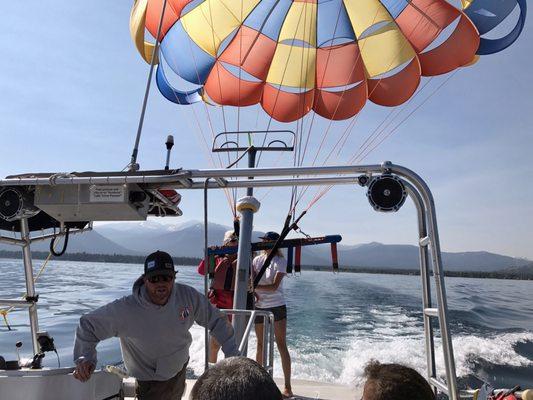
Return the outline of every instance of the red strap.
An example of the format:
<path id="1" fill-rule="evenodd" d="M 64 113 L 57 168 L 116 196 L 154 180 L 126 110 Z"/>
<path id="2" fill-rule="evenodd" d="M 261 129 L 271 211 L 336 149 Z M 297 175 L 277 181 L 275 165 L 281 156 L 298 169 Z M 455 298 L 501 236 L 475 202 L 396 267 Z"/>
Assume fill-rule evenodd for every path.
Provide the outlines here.
<path id="1" fill-rule="evenodd" d="M 338 267 L 339 267 L 338 263 L 338 259 L 337 244 L 335 243 L 331 243 L 331 248 L 332 264 L 334 272 L 338 272 Z"/>

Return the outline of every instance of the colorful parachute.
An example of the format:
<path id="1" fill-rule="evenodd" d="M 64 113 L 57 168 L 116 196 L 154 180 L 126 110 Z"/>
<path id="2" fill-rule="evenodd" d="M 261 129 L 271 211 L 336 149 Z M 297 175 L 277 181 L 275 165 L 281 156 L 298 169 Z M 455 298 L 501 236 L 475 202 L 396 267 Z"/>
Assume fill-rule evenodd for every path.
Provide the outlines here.
<path id="1" fill-rule="evenodd" d="M 525 22 L 526 0 L 462 0 L 462 11 L 445 0 L 167 0 L 160 36 L 160 58 L 165 60 L 158 65 L 157 84 L 162 94 L 174 103 L 187 104 L 202 101 L 223 105 L 246 106 L 260 103 L 264 110 L 276 120 L 286 122 L 297 120 L 312 110 L 325 118 L 339 120 L 355 116 L 368 100 L 383 106 L 397 106 L 409 99 L 418 87 L 421 77 L 438 75 L 475 62 L 477 56 L 502 51 L 518 38 Z M 137 0 L 132 11 L 130 29 L 138 50 L 147 62 L 151 61 L 154 45 L 144 41 L 145 27 L 155 38 L 160 24 L 163 0 Z M 479 37 L 501 24 L 518 5 L 520 13 L 517 23 L 509 33 L 500 39 L 492 40 Z M 171 85 L 165 73 L 168 67 L 181 78 L 198 86 L 193 90 L 178 90 Z"/>

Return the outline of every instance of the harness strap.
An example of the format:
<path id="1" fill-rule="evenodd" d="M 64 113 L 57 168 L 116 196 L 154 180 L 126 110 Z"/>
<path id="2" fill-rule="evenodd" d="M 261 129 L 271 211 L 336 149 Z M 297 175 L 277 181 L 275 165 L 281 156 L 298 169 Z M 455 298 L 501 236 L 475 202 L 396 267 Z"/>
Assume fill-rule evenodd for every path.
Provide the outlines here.
<path id="1" fill-rule="evenodd" d="M 229 291 L 233 291 L 233 287 L 232 289 L 233 284 L 234 268 L 231 262 L 230 263 L 230 264 L 226 271 L 224 282 L 224 290 Z"/>
<path id="2" fill-rule="evenodd" d="M 294 250 L 293 252 L 293 247 L 288 247 L 287 250 L 287 273 L 292 274 L 293 268 L 293 256 Z"/>
<path id="3" fill-rule="evenodd" d="M 331 249 L 332 263 L 333 271 L 337 273 L 339 268 L 338 259 L 337 244 L 335 243 L 331 243 Z"/>
<path id="4" fill-rule="evenodd" d="M 214 255 L 210 255 L 208 261 L 208 275 L 211 280 L 212 278 L 213 280 L 215 271 L 216 263 L 215 257 Z"/>
<path id="5" fill-rule="evenodd" d="M 301 273 L 301 246 L 297 246 L 295 250 L 295 262 L 294 269 L 296 273 Z"/>

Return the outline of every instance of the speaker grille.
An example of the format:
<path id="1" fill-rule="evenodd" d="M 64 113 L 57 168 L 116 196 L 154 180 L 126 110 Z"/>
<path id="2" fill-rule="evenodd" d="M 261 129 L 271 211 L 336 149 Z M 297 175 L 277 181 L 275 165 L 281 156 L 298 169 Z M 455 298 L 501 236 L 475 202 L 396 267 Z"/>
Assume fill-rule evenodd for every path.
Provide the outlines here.
<path id="1" fill-rule="evenodd" d="M 373 179 L 370 184 L 367 192 L 367 196 L 370 203 L 375 210 L 383 212 L 394 212 L 399 210 L 404 203 L 407 195 L 404 184 L 398 176 L 388 175 L 382 175 Z"/>

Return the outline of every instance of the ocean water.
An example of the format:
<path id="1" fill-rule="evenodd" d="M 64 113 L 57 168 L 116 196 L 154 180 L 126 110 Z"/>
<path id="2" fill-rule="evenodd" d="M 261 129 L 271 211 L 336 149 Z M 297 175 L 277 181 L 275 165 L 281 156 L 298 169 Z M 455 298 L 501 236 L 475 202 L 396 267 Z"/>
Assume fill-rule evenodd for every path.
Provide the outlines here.
<path id="1" fill-rule="evenodd" d="M 426 369 L 422 318 L 420 277 L 410 276 L 313 272 L 304 271 L 299 277 L 289 276 L 284 283 L 288 308 L 288 342 L 293 364 L 293 377 L 355 385 L 362 384 L 364 366 L 370 359 L 406 364 L 425 374 Z M 519 384 L 523 387 L 533 387 L 533 282 L 480 279 L 446 278 L 446 282 L 457 371 L 461 387 L 475 387 L 482 379 L 498 387 L 509 387 Z M 81 315 L 114 299 L 130 293 L 132 284 L 142 271 L 142 265 L 52 261 L 36 284 L 39 295 L 39 325 L 54 337 L 62 366 L 72 365 L 72 351 L 75 328 Z M 7 359 L 16 359 L 15 342 L 23 341 L 22 355 L 30 356 L 31 348 L 27 311 L 20 310 L 9 313 L 7 317 L 11 332 L 0 319 L 0 354 Z M 22 261 L 0 259 L 0 298 L 17 298 L 25 292 Z M 203 328 L 194 325 L 192 332 L 194 341 L 191 349 L 190 374 L 200 375 L 203 370 L 204 350 Z M 117 339 L 109 339 L 98 346 L 100 365 L 116 363 L 122 361 Z M 180 266 L 177 280 L 203 290 L 203 279 L 192 267 Z M 441 344 L 437 337 L 437 370 L 444 375 Z M 43 364 L 53 367 L 59 363 L 55 355 L 48 353 Z M 274 376 L 282 376 L 279 357 L 276 351 Z M 251 339 L 250 354 L 255 354 L 255 340 Z M 36 273 L 43 262 L 36 260 L 34 266 Z"/>

